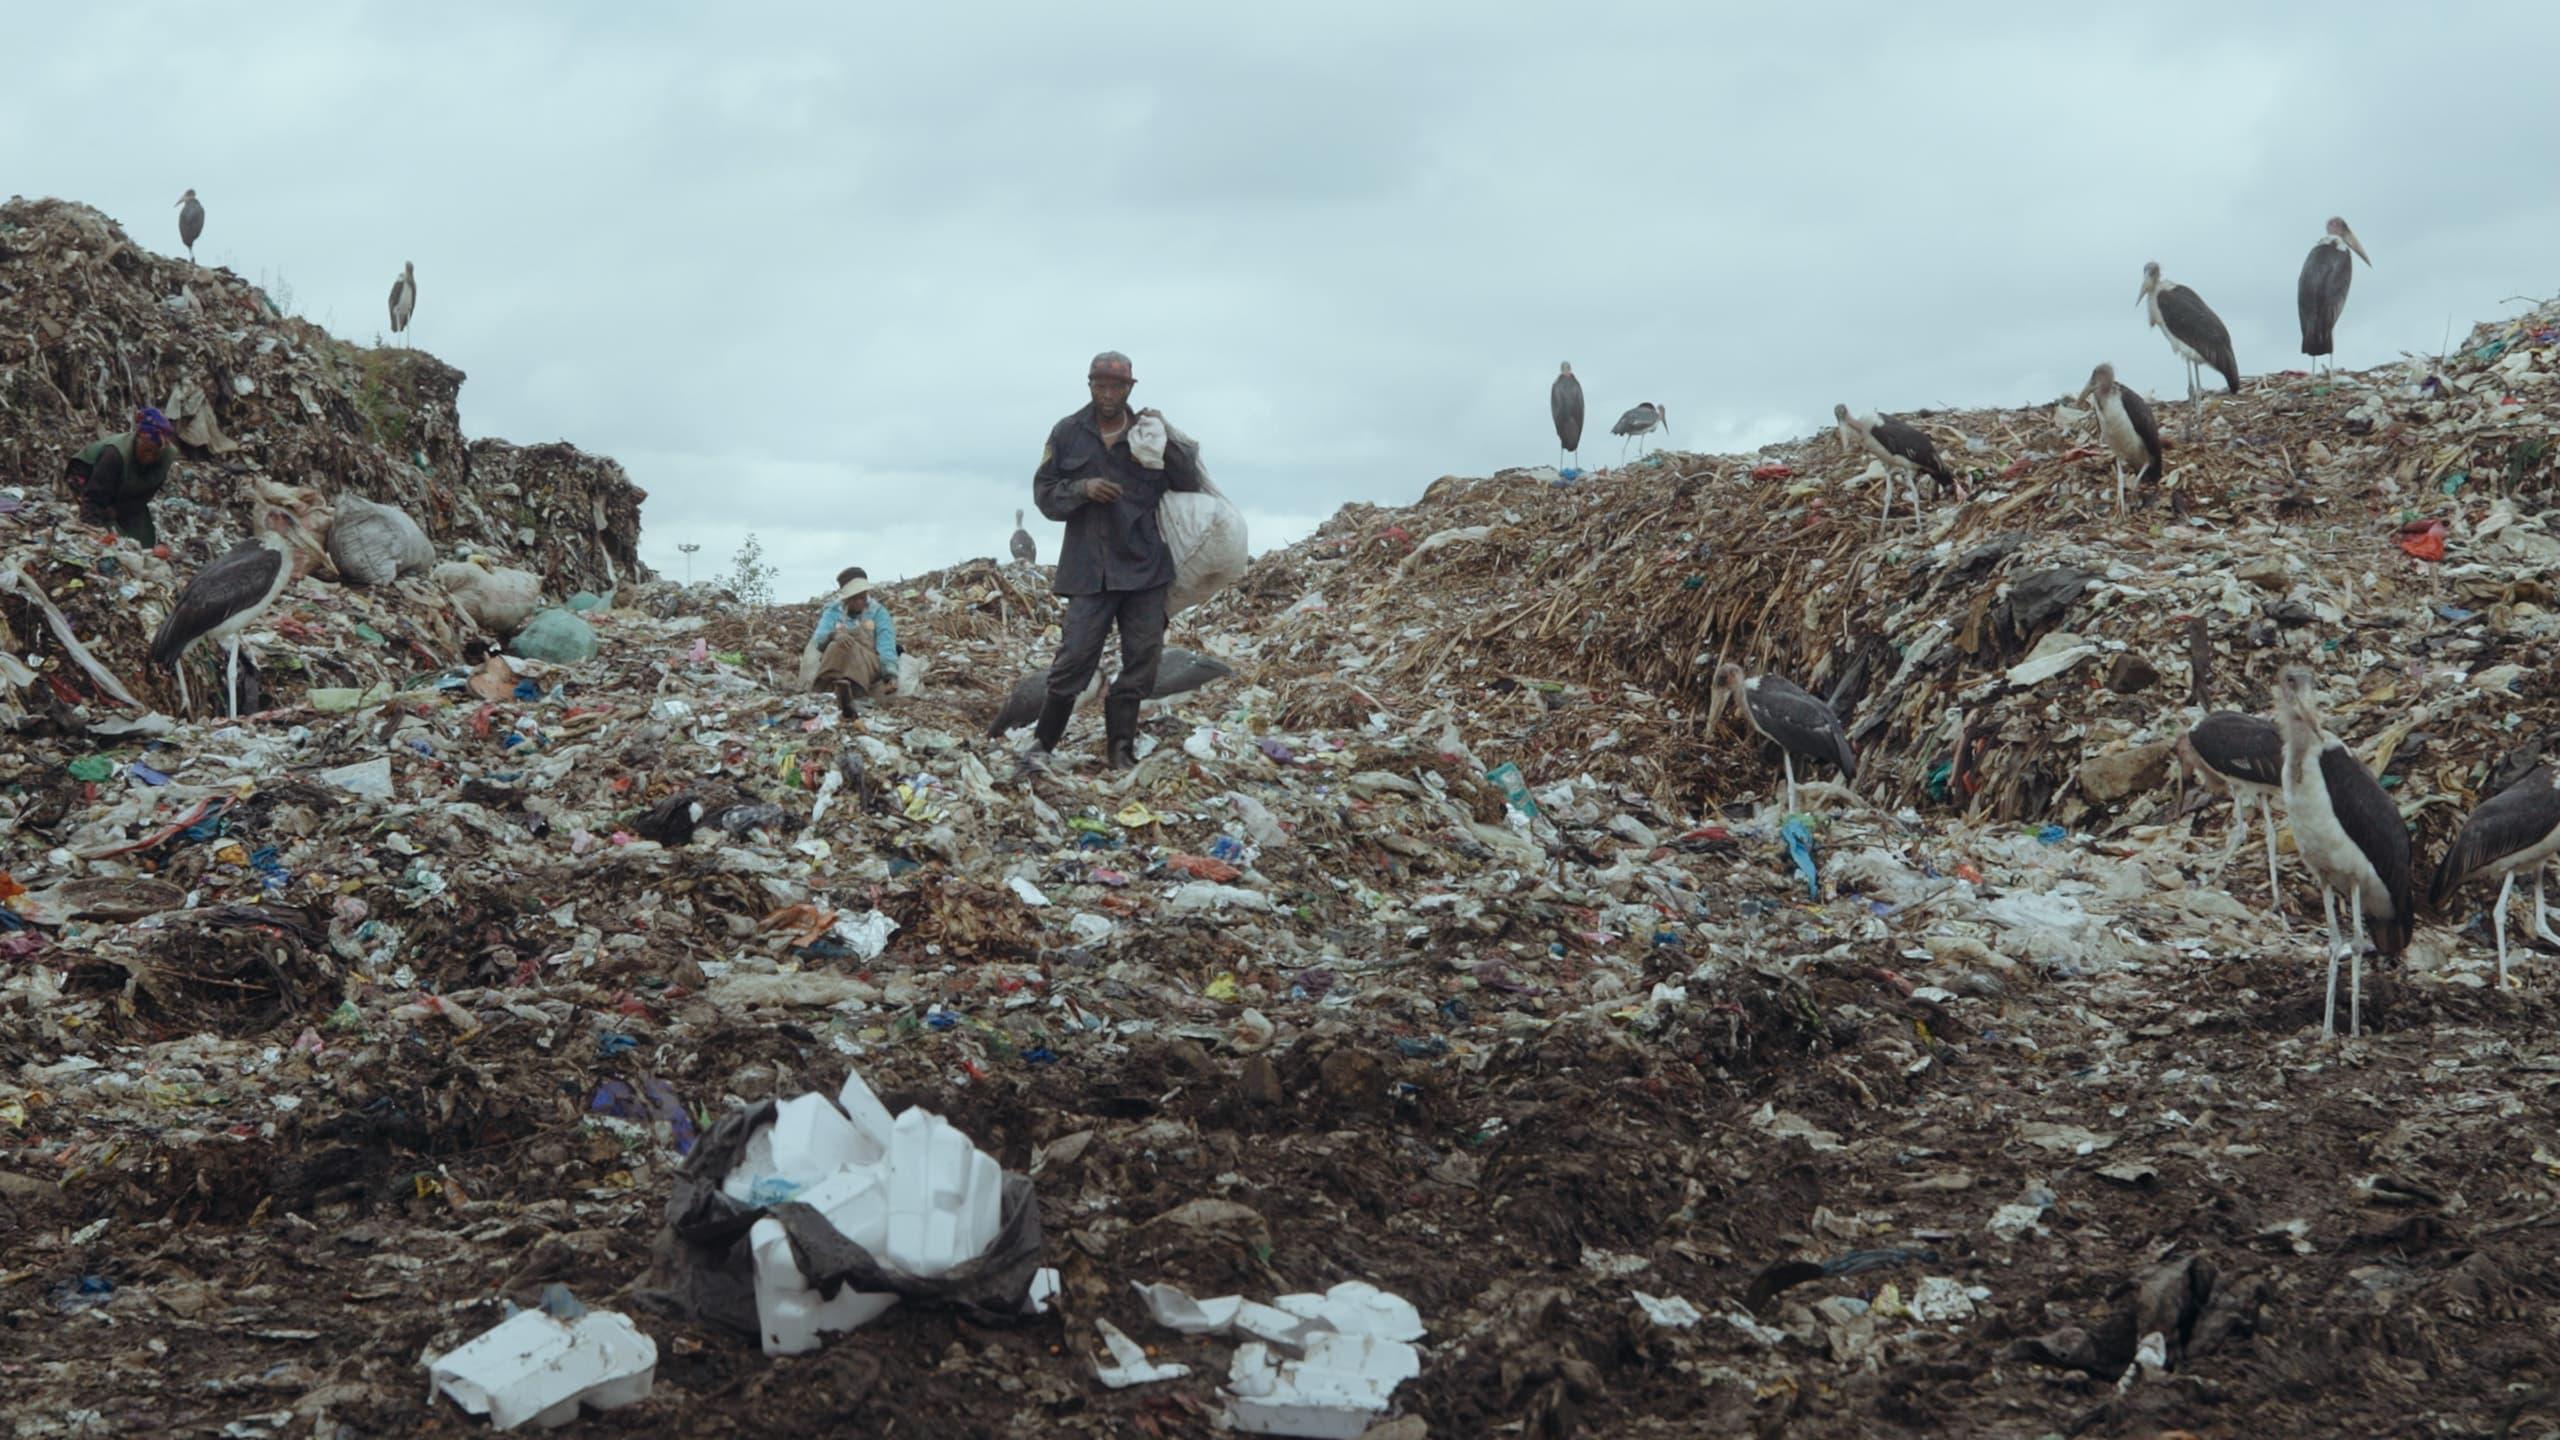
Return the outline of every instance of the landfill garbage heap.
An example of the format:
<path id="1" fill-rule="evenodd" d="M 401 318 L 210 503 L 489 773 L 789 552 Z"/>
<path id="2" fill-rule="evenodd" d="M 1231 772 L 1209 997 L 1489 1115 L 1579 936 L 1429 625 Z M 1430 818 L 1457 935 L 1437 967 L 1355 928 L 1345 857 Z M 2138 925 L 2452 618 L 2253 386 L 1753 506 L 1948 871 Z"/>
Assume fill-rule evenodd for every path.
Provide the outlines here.
<path id="1" fill-rule="evenodd" d="M 158 405 L 178 429 L 177 476 L 154 505 L 165 532 L 174 516 L 193 530 L 236 537 L 248 529 L 250 484 L 260 478 L 399 506 L 446 552 L 477 551 L 535 571 L 560 596 L 650 579 L 637 557 L 641 492 L 613 461 L 561 444 L 518 446 L 495 440 L 464 441 L 455 407 L 464 374 L 418 350 L 351 345 L 280 309 L 274 296 L 225 269 L 196 266 L 143 249 L 98 211 L 66 201 L 14 199 L 0 205 L 0 310 L 9 320 L 0 339 L 0 477 L 32 493 L 58 494 L 65 457 L 91 439 L 130 428 L 137 406 Z"/>
<path id="2" fill-rule="evenodd" d="M 0 1367 L 19 1434 L 469 1435 L 528 1416 L 603 1433 L 1191 1434 L 1243 1421 L 1367 1435 L 2166 1434 L 2238 1414 L 2269 1437 L 2553 1426 L 2560 1336 L 2560 1063 L 2547 950 L 2496 989 L 2478 892 L 2459 896 L 2369 988 L 2361 1040 L 2320 1044 L 2317 900 L 2288 856 L 2280 915 L 2251 863 L 2222 869 L 2224 805 L 2183 812 L 2168 753 L 2199 680 L 2212 704 L 2259 709 L 2281 663 L 2320 669 L 2334 728 L 2384 776 L 2430 861 L 2461 814 L 2554 725 L 2549 442 L 2560 313 L 2482 329 L 2440 368 L 2253 380 L 2170 455 L 2164 493 L 2121 518 L 2086 416 L 2058 407 L 1914 417 L 1968 470 L 1971 500 L 1878 528 L 1863 463 L 1823 437 L 1745 457 L 1669 455 L 1560 486 L 1536 471 L 1439 482 L 1411 508 L 1353 507 L 1177 620 L 1173 638 L 1234 672 L 1151 706 L 1134 771 L 1104 770 L 1096 714 L 1033 776 L 985 723 L 1054 646 L 1057 609 L 1036 566 L 980 561 L 878 591 L 930 680 L 848 717 L 794 681 L 814 605 L 747 611 L 703 588 L 627 582 L 589 611 L 590 659 L 486 655 L 402 590 L 302 580 L 250 638 L 276 683 L 269 707 L 230 723 L 115 703 L 16 590 L 0 769 Z M 742 1331 L 699 1312 L 671 1206 L 722 1182 L 684 1167 L 744 1111 L 840 1093 L 857 1070 L 869 1095 L 846 1119 L 921 1112 L 1036 1196 L 1042 1294 L 997 1307 L 795 1290 L 824 1270 L 742 1207 L 727 1245 Z M 1775 813 L 1776 759 L 1702 721 L 1717 660 L 1789 674 L 1837 705 L 1862 753 L 1855 797 L 1804 785 L 1810 816 Z M 130 658 L 80 598 L 112 583 L 147 613 L 168 582 L 88 570 L 64 501 L 31 491 L 8 518 L 12 561 L 129 689 Z"/>

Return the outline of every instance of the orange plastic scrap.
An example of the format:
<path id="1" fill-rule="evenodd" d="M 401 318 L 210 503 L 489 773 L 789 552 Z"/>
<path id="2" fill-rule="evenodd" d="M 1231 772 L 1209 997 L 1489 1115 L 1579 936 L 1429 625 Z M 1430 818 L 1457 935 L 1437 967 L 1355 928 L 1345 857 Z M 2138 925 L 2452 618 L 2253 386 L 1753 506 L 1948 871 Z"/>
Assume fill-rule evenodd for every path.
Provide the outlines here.
<path id="1" fill-rule="evenodd" d="M 2400 528 L 2397 538 L 2399 546 L 2404 552 L 2418 559 L 2433 562 L 2442 561 L 2446 554 L 2446 522 L 2440 518 L 2408 522 Z"/>
<path id="2" fill-rule="evenodd" d="M 836 923 L 836 913 L 803 901 L 783 908 L 765 916 L 758 926 L 760 933 L 779 929 L 789 932 L 795 945 L 805 947 L 822 937 Z"/>
<path id="3" fill-rule="evenodd" d="M 1236 866 L 1213 858 L 1178 852 L 1164 861 L 1169 868 L 1199 879 L 1220 883 L 1228 883 L 1240 878 L 1242 872 Z"/>

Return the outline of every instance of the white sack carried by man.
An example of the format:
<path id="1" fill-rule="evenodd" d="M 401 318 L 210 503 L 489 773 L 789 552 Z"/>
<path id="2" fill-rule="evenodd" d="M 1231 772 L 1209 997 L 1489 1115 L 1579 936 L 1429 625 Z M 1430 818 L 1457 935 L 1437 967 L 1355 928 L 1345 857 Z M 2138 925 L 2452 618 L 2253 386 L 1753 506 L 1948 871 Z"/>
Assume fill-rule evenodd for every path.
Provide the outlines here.
<path id="1" fill-rule="evenodd" d="M 1165 495 L 1158 509 L 1160 527 L 1177 572 L 1168 600 L 1169 612 L 1177 613 L 1212 596 L 1241 577 L 1249 560 L 1246 524 L 1240 511 L 1212 482 L 1196 442 L 1165 420 L 1159 411 L 1145 410 L 1135 415 L 1127 440 L 1133 456 L 1147 469 L 1163 469 L 1168 443 L 1179 443 L 1192 451 L 1202 487 L 1199 493 L 1172 492 Z"/>

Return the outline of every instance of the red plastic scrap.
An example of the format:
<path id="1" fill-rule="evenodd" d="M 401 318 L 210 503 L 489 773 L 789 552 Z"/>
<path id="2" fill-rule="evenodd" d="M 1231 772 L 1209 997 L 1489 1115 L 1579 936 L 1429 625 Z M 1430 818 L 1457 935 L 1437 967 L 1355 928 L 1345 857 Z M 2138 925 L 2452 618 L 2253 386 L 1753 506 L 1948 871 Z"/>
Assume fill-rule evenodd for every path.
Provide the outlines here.
<path id="1" fill-rule="evenodd" d="M 1169 868 L 1199 879 L 1220 883 L 1229 883 L 1239 878 L 1242 872 L 1234 865 L 1213 858 L 1178 852 L 1164 861 Z"/>
<path id="2" fill-rule="evenodd" d="M 2399 547 L 2406 553 L 2416 558 L 2431 562 L 2442 561 L 2446 554 L 2446 522 L 2440 518 L 2406 523 L 2400 528 L 2397 538 Z"/>
<path id="3" fill-rule="evenodd" d="M 1781 462 L 1765 462 L 1752 468 L 1748 477 L 1754 480 L 1762 481 L 1791 478 L 1795 473 L 1791 466 Z"/>

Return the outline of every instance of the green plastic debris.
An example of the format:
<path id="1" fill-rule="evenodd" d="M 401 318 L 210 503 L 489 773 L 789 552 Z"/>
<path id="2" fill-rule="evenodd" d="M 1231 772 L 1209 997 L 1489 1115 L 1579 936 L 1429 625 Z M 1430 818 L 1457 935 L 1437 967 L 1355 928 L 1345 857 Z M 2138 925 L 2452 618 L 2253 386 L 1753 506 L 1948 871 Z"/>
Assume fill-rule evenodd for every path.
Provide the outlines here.
<path id="1" fill-rule="evenodd" d="M 340 1006 L 328 1016 L 323 1027 L 334 1033 L 360 1033 L 365 1029 L 362 1013 L 352 1000 L 342 1000 Z"/>
<path id="2" fill-rule="evenodd" d="M 571 610 L 582 614 L 600 608 L 604 603 L 601 597 L 583 590 L 570 597 L 567 605 Z"/>
<path id="3" fill-rule="evenodd" d="M 2467 471 L 2455 471 L 2448 475 L 2440 484 L 2441 493 L 2450 496 L 2455 494 L 2467 480 Z"/>
<path id="4" fill-rule="evenodd" d="M 1503 792 L 1508 805 L 1529 817 L 1539 814 L 1538 808 L 1526 785 L 1521 771 L 1515 762 L 1506 762 L 1486 771 L 1486 778 Z"/>
<path id="5" fill-rule="evenodd" d="M 72 778 L 87 782 L 101 782 L 113 778 L 120 768 L 115 761 L 99 756 L 86 756 L 71 762 L 67 769 Z"/>
<path id="6" fill-rule="evenodd" d="M 308 693 L 308 699 L 315 709 L 323 713 L 342 714 L 382 704 L 391 697 L 392 687 L 387 681 L 378 683 L 368 689 L 333 687 L 312 689 Z"/>
<path id="7" fill-rule="evenodd" d="M 369 644 L 378 646 L 387 643 L 386 637 L 368 625 L 359 622 L 353 628 L 356 636 Z"/>
<path id="8" fill-rule="evenodd" d="M 551 663 L 577 663 L 592 659 L 598 652 L 599 642 L 595 631 L 585 620 L 569 610 L 556 607 L 537 612 L 509 643 L 510 650 L 519 656 Z"/>

